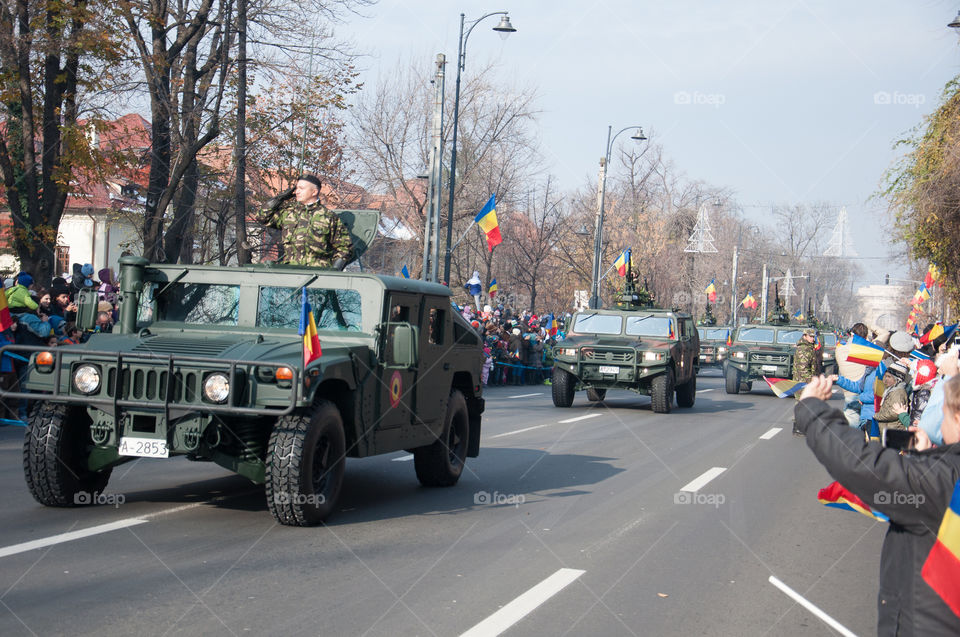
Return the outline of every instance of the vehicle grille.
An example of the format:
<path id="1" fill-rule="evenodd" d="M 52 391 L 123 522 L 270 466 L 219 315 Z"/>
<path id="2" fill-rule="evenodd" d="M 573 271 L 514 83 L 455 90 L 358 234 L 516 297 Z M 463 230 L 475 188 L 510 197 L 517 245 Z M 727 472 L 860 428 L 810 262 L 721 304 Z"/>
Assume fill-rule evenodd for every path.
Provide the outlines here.
<path id="1" fill-rule="evenodd" d="M 763 363 L 786 364 L 789 362 L 789 355 L 783 354 L 750 354 L 750 362 Z"/>
<path id="2" fill-rule="evenodd" d="M 171 354 L 181 354 L 193 356 L 218 356 L 228 349 L 232 344 L 228 342 L 208 339 L 186 339 L 162 337 L 153 337 L 145 340 L 132 349 L 133 352 L 142 353 Z"/>
<path id="3" fill-rule="evenodd" d="M 164 401 L 167 396 L 168 371 L 156 369 L 135 369 L 125 368 L 123 372 L 122 384 L 120 398 L 138 400 L 157 400 Z M 189 403 L 198 402 L 199 398 L 198 392 L 199 374 L 195 372 L 182 373 L 175 371 L 171 398 L 172 402 L 185 402 Z M 111 368 L 108 373 L 106 391 L 108 397 L 113 398 L 117 372 L 116 368 Z"/>
<path id="4" fill-rule="evenodd" d="M 582 352 L 585 360 L 595 362 L 609 362 L 624 363 L 631 362 L 634 357 L 632 352 L 627 350 L 618 350 L 588 349 L 584 348 Z"/>
<path id="5" fill-rule="evenodd" d="M 700 349 L 702 353 L 709 354 L 714 352 L 715 348 L 712 346 L 702 346 Z"/>

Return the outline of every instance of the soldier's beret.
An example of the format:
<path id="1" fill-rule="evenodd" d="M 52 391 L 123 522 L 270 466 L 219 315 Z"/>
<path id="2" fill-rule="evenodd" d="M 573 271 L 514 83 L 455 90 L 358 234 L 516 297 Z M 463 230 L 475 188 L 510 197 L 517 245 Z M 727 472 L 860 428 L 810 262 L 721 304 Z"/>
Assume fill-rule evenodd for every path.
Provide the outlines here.
<path id="1" fill-rule="evenodd" d="M 307 173 L 305 173 L 300 175 L 297 179 L 299 181 L 306 181 L 315 185 L 318 189 L 322 187 L 322 183 L 319 177 Z"/>

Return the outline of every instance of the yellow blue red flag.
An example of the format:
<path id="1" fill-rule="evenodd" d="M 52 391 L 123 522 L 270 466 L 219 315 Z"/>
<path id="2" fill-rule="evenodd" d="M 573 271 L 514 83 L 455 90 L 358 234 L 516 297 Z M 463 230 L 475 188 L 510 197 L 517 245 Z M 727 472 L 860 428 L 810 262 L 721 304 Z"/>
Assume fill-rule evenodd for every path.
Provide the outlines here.
<path id="1" fill-rule="evenodd" d="M 498 286 L 497 282 L 494 277 L 490 282 L 488 290 L 488 294 L 491 299 L 494 297 L 498 290 Z"/>
<path id="2" fill-rule="evenodd" d="M 706 287 L 705 292 L 708 297 L 708 301 L 712 303 L 716 301 L 717 294 L 715 284 L 715 279 L 711 279 L 710 284 Z"/>
<path id="3" fill-rule="evenodd" d="M 495 206 L 495 194 L 492 194 L 484 207 L 475 217 L 475 221 L 484 233 L 485 233 L 489 252 L 492 252 L 493 248 L 502 242 L 502 239 L 497 218 Z"/>
<path id="4" fill-rule="evenodd" d="M 302 290 L 302 306 L 301 317 L 299 327 L 299 333 L 303 338 L 303 358 L 305 366 L 322 355 L 321 345 L 319 339 L 315 319 L 308 298 L 305 286 Z"/>
<path id="5" fill-rule="evenodd" d="M 807 384 L 803 382 L 795 381 L 789 379 L 771 378 L 764 377 L 765 381 L 777 397 L 783 398 L 792 396 L 802 390 Z"/>
<path id="6" fill-rule="evenodd" d="M 835 481 L 826 487 L 819 490 L 818 495 L 818 500 L 825 505 L 829 507 L 838 508 L 858 512 L 881 521 L 889 521 L 888 517 L 882 513 L 873 510 L 857 496 Z"/>
<path id="7" fill-rule="evenodd" d="M 627 248 L 618 256 L 614 263 L 614 267 L 617 269 L 619 276 L 626 276 L 627 263 L 631 258 L 631 249 Z"/>
<path id="8" fill-rule="evenodd" d="M 960 616 L 960 587 L 956 586 L 960 578 L 960 481 L 954 487 L 952 496 L 940 525 L 936 541 L 925 562 L 921 572 L 924 581 L 937 593 L 956 615 Z"/>

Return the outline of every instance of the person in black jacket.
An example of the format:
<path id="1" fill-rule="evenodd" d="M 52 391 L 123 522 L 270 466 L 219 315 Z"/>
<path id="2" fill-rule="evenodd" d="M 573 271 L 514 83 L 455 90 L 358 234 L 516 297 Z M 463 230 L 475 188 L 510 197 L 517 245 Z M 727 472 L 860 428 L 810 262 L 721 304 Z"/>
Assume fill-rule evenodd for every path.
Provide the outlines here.
<path id="1" fill-rule="evenodd" d="M 904 452 L 867 442 L 859 429 L 849 427 L 842 413 L 824 402 L 831 397 L 832 383 L 821 375 L 810 380 L 795 408 L 796 425 L 806 436 L 807 444 L 832 477 L 872 508 L 886 514 L 890 520 L 881 555 L 878 607 L 878 634 L 901 636 L 960 635 L 960 619 L 922 578 L 921 571 L 936 538 L 940 524 L 960 475 L 960 385 L 960 377 L 952 378 L 945 386 L 944 416 L 942 430 L 945 446 L 933 449 L 926 434 L 913 428 L 916 450 Z"/>

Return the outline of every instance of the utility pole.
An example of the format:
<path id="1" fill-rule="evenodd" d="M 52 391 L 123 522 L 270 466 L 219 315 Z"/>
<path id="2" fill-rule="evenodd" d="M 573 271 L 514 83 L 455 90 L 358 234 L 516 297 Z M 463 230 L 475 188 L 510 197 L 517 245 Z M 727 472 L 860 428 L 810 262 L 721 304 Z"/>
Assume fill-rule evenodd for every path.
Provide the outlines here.
<path id="1" fill-rule="evenodd" d="M 445 55 L 441 53 L 436 56 L 436 75 L 433 81 L 435 90 L 434 111 L 428 187 L 428 211 L 425 225 L 422 276 L 423 280 L 436 282 L 439 277 L 439 219 L 441 192 L 440 186 L 442 169 L 442 136 L 444 101 L 444 77 Z"/>
<path id="2" fill-rule="evenodd" d="M 737 278 L 738 274 L 738 246 L 734 246 L 733 253 L 732 268 L 731 291 L 731 323 L 735 328 L 737 325 L 737 317 L 739 304 L 738 301 Z"/>
<path id="3" fill-rule="evenodd" d="M 762 321 L 766 321 L 768 306 L 768 286 L 769 282 L 767 264 L 763 264 L 762 273 L 762 289 L 761 312 Z"/>

